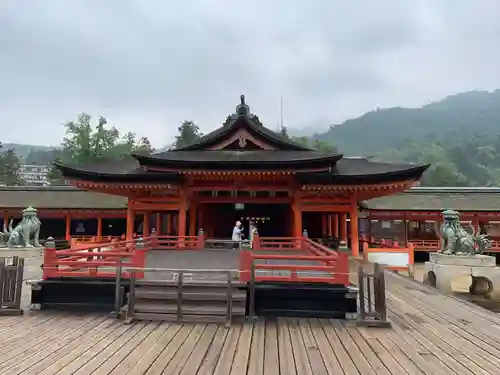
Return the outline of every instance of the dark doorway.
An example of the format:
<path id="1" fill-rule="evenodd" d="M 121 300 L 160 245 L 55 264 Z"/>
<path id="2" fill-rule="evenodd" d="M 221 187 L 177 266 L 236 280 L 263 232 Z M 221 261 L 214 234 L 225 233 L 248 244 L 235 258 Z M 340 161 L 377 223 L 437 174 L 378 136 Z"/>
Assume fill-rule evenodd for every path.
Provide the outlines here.
<path id="1" fill-rule="evenodd" d="M 71 235 L 74 236 L 96 236 L 97 232 L 97 219 L 75 219 L 71 221 Z"/>
<path id="2" fill-rule="evenodd" d="M 117 218 L 115 219 L 103 219 L 102 222 L 102 236 L 120 236 L 125 234 L 126 232 L 126 219 Z"/>
<path id="3" fill-rule="evenodd" d="M 66 219 L 53 219 L 41 218 L 40 232 L 39 239 L 47 239 L 48 237 L 52 237 L 56 239 L 65 239 L 66 233 Z"/>
<path id="4" fill-rule="evenodd" d="M 259 235 L 263 237 L 287 237 L 291 236 L 291 213 L 290 206 L 286 204 L 251 204 L 242 203 L 238 204 L 210 204 L 209 212 L 212 218 L 213 215 L 213 238 L 230 238 L 236 221 L 240 221 L 244 229 L 244 238 L 249 238 L 249 227 L 250 221 L 254 221 L 257 225 Z"/>

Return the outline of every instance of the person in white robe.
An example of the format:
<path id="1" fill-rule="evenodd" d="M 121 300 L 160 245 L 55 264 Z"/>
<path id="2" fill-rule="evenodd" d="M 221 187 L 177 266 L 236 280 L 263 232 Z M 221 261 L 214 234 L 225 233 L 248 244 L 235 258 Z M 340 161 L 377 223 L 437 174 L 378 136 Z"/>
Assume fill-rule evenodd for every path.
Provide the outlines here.
<path id="1" fill-rule="evenodd" d="M 232 237 L 232 241 L 234 241 L 233 248 L 234 249 L 236 249 L 237 245 L 239 248 L 239 244 L 242 239 L 243 231 L 243 229 L 240 221 L 237 221 L 235 226 L 233 229 Z"/>

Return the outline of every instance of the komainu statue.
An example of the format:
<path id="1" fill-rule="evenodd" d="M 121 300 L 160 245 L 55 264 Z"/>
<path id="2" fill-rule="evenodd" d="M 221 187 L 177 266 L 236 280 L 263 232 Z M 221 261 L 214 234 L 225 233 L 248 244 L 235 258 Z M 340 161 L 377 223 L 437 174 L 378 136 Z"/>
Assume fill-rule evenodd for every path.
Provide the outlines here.
<path id="1" fill-rule="evenodd" d="M 441 228 L 441 248 L 440 252 L 444 254 L 455 255 L 470 255 L 481 254 L 491 247 L 491 241 L 487 238 L 487 234 L 477 234 L 475 229 L 469 222 L 470 229 L 470 233 L 463 228 L 460 223 L 460 215 L 457 211 L 451 210 L 447 210 L 442 212 L 444 223 Z"/>
<path id="2" fill-rule="evenodd" d="M 12 220 L 9 222 L 9 229 L 4 221 L 3 238 L 6 238 L 6 247 L 40 247 L 39 241 L 40 227 L 41 223 L 38 217 L 38 210 L 30 206 L 22 211 L 22 221 L 14 228 L 12 228 Z"/>

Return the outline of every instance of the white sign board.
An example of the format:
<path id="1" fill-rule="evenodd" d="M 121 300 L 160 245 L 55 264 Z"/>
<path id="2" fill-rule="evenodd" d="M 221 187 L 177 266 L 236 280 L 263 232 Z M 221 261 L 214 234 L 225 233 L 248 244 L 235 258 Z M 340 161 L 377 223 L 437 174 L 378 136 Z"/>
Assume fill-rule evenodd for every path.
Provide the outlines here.
<path id="1" fill-rule="evenodd" d="M 367 259 L 369 262 L 376 263 L 392 267 L 408 267 L 410 263 L 409 254 L 406 252 L 367 252 Z"/>

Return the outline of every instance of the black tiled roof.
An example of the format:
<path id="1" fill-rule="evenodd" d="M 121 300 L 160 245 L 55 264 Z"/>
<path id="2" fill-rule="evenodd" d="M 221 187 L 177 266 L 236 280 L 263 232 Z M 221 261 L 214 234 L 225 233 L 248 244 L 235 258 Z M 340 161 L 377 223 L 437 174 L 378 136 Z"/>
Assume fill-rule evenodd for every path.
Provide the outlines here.
<path id="1" fill-rule="evenodd" d="M 460 212 L 469 211 L 500 211 L 500 188 L 450 188 L 442 187 L 438 188 L 416 187 L 398 195 L 386 196 L 365 201 L 365 207 L 374 210 L 398 210 L 402 211 L 409 210 L 436 211 L 442 211 L 446 209 L 454 209 Z"/>
<path id="2" fill-rule="evenodd" d="M 250 150 L 221 150 L 213 151 L 209 150 L 203 151 L 170 151 L 159 154 L 148 156 L 135 156 L 139 161 L 141 165 L 148 166 L 159 166 L 181 170 L 191 170 L 195 169 L 200 170 L 257 170 L 293 170 L 323 168 L 327 169 L 335 164 L 343 156 L 336 153 L 323 153 L 314 151 Z"/>
<path id="3" fill-rule="evenodd" d="M 350 158 L 346 157 L 339 160 L 331 172 L 300 173 L 299 178 L 302 183 L 319 184 L 351 184 L 360 183 L 378 183 L 407 180 L 416 180 L 420 179 L 423 173 L 428 169 L 429 165 L 418 166 L 413 164 L 395 164 L 371 161 L 369 158 Z"/>
<path id="4" fill-rule="evenodd" d="M 118 162 L 104 162 L 83 166 L 78 166 L 66 165 L 58 163 L 53 164 L 60 169 L 64 177 L 94 181 L 111 182 L 158 182 L 165 183 L 178 181 L 182 178 L 177 173 L 167 172 L 158 172 L 146 171 L 144 167 L 141 167 L 138 161 L 131 157 Z"/>

